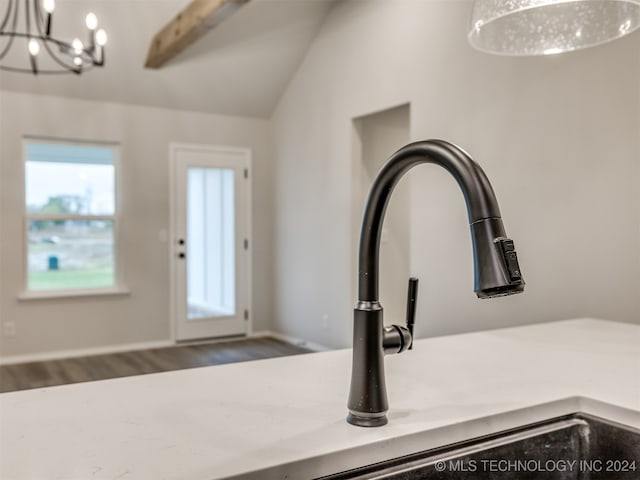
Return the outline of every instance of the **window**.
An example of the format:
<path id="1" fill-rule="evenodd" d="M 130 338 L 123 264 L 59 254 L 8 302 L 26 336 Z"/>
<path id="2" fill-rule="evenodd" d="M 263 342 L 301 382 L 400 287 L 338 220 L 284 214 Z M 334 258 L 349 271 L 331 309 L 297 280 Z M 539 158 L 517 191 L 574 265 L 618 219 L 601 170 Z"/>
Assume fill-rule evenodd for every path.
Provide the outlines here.
<path id="1" fill-rule="evenodd" d="M 92 289 L 107 289 L 116 287 L 116 232 L 117 228 L 116 191 L 116 161 L 117 147 L 110 145 L 62 142 L 28 139 L 25 143 L 25 180 L 27 274 L 27 290 L 31 292 L 54 291 L 74 291 Z"/>
<path id="2" fill-rule="evenodd" d="M 187 260 L 188 319 L 218 316 L 232 316 L 236 314 L 235 273 L 235 183 L 234 170 L 230 168 L 189 167 L 187 175 L 187 249 L 189 253 Z"/>

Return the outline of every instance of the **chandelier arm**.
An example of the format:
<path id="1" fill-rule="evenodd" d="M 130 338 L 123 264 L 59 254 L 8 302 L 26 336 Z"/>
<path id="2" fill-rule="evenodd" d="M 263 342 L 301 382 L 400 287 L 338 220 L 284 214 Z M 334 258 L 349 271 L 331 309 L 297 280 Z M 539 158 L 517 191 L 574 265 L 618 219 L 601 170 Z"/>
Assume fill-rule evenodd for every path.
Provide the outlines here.
<path id="1" fill-rule="evenodd" d="M 43 41 L 43 43 L 46 43 L 47 37 L 44 35 L 41 23 L 38 20 L 38 18 L 36 18 L 36 25 L 37 30 L 40 37 Z M 36 17 L 40 13 L 39 9 L 36 8 Z M 34 3 L 38 1 L 34 0 Z"/>
<path id="2" fill-rule="evenodd" d="M 42 10 L 41 5 L 39 0 L 33 0 L 34 6 L 34 13 L 35 21 L 37 28 L 37 29 L 41 36 L 42 36 L 42 25 L 43 27 L 45 21 L 43 16 L 42 14 Z"/>
<path id="3" fill-rule="evenodd" d="M 6 55 L 10 49 L 13 42 L 14 36 L 15 35 L 9 35 L 9 38 L 7 42 L 2 51 L 0 51 L 0 60 L 2 60 Z"/>
<path id="4" fill-rule="evenodd" d="M 25 0 L 25 19 L 26 33 L 28 38 L 30 39 L 31 37 L 31 16 L 30 11 L 29 0 Z"/>
<path id="5" fill-rule="evenodd" d="M 7 24 L 11 15 L 11 11 L 13 6 L 14 6 L 14 0 L 9 0 L 7 4 L 7 6 L 4 17 L 3 18 L 2 24 L 0 27 L 0 32 L 2 32 Z"/>
<path id="6" fill-rule="evenodd" d="M 16 31 L 18 20 L 18 13 L 19 7 L 18 0 L 16 0 L 14 6 L 13 13 L 12 32 L 9 33 L 9 39 L 3 50 L 0 53 L 0 61 L 4 58 L 10 49 L 13 43 L 14 37 L 15 37 L 14 32 Z M 15 2 L 12 0 L 9 1 L 13 4 Z M 10 15 L 10 12 L 7 13 Z"/>
<path id="7" fill-rule="evenodd" d="M 25 0 L 26 16 L 26 31 L 28 38 L 27 43 L 30 48 L 30 44 L 33 39 L 31 32 L 31 14 L 29 4 L 29 0 Z M 35 54 L 29 54 L 29 59 L 32 71 L 34 75 L 38 75 L 37 59 Z"/>
<path id="8" fill-rule="evenodd" d="M 0 66 L 0 70 L 12 72 L 17 73 L 33 73 L 32 69 L 14 67 Z M 38 74 L 59 74 L 66 75 L 70 72 L 66 70 L 38 70 Z M 77 72 L 72 72 L 75 73 Z"/>

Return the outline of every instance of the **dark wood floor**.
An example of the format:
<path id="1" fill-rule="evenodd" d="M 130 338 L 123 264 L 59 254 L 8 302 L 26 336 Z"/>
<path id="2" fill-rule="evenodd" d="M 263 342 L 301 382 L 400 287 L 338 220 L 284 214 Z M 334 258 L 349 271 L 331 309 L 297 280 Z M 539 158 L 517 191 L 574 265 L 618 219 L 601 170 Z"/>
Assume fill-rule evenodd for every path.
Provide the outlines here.
<path id="1" fill-rule="evenodd" d="M 5 392 L 65 384 L 168 371 L 182 369 L 307 353 L 307 349 L 270 338 L 257 338 L 144 350 L 120 353 L 0 366 L 0 392 Z"/>

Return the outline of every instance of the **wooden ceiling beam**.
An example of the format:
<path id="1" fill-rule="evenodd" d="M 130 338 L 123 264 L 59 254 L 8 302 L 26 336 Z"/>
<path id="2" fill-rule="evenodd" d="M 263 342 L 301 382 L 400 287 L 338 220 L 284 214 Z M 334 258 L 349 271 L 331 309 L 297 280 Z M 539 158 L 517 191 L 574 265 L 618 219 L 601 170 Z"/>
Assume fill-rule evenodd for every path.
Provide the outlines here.
<path id="1" fill-rule="evenodd" d="M 145 68 L 158 69 L 202 36 L 209 30 L 224 21 L 250 0 L 192 0 L 181 12 L 155 35 L 150 46 L 145 64 Z"/>

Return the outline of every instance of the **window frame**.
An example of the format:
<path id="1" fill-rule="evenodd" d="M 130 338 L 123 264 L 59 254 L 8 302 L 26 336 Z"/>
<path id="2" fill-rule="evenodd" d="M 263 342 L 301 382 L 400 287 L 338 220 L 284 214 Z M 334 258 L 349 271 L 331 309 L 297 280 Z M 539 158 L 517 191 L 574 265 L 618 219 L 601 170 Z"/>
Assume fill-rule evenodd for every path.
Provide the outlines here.
<path id="1" fill-rule="evenodd" d="M 122 199 L 121 178 L 121 164 L 120 143 L 118 142 L 32 136 L 23 136 L 22 141 L 22 156 L 23 185 L 22 197 L 23 223 L 22 254 L 23 266 L 22 293 L 18 296 L 20 300 L 87 296 L 118 295 L 129 293 L 124 284 L 124 263 L 122 257 L 121 226 Z M 27 174 L 26 170 L 27 158 L 27 146 L 35 143 L 95 147 L 111 149 L 114 169 L 114 211 L 112 215 L 46 214 L 28 212 L 26 189 Z M 38 290 L 30 290 L 29 285 L 29 222 L 38 220 L 81 220 L 98 221 L 103 220 L 113 222 L 114 285 L 108 287 Z"/>

